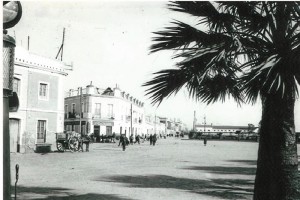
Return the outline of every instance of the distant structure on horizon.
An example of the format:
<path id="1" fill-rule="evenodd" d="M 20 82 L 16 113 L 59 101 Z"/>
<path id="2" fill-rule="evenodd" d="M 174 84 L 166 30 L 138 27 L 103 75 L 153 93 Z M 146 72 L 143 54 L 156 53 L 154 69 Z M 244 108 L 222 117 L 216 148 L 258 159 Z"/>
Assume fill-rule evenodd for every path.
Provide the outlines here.
<path id="1" fill-rule="evenodd" d="M 219 137 L 230 137 L 234 138 L 241 134 L 243 134 L 241 135 L 253 133 L 257 134 L 258 132 L 258 127 L 253 126 L 252 124 L 247 126 L 239 126 L 223 125 L 203 124 L 196 124 L 196 132 L 200 132 L 204 135 L 213 136 L 219 135 Z"/>

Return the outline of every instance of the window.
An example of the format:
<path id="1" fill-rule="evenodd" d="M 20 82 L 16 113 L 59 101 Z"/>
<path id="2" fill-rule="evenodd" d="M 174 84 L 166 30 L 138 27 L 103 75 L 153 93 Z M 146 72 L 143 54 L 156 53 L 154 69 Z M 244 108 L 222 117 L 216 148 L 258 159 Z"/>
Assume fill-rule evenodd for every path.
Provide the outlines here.
<path id="1" fill-rule="evenodd" d="M 75 104 L 73 102 L 72 107 L 72 112 L 74 115 L 75 111 Z"/>
<path id="2" fill-rule="evenodd" d="M 109 118 L 113 117 L 113 104 L 108 104 L 108 112 L 107 113 Z"/>
<path id="3" fill-rule="evenodd" d="M 40 83 L 39 88 L 39 98 L 42 99 L 48 99 L 48 93 L 49 87 L 48 89 L 48 84 L 44 83 Z"/>
<path id="4" fill-rule="evenodd" d="M 37 141 L 40 142 L 46 142 L 46 120 L 38 120 L 37 127 Z"/>
<path id="5" fill-rule="evenodd" d="M 64 111 L 65 115 L 65 119 L 69 118 L 68 117 L 68 105 L 65 105 L 65 110 Z"/>
<path id="6" fill-rule="evenodd" d="M 95 106 L 95 115 L 101 115 L 101 104 L 100 103 L 96 103 Z"/>
<path id="7" fill-rule="evenodd" d="M 90 112 L 89 103 L 87 100 L 86 105 L 86 112 L 90 113 L 88 112 Z"/>
<path id="8" fill-rule="evenodd" d="M 13 91 L 17 93 L 18 94 L 20 94 L 20 79 L 16 78 L 14 78 L 13 81 Z"/>

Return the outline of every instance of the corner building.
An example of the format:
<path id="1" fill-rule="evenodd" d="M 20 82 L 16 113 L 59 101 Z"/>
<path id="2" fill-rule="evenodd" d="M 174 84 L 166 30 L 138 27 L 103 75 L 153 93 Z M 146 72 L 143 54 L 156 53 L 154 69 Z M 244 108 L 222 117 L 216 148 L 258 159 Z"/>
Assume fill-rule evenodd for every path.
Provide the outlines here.
<path id="1" fill-rule="evenodd" d="M 145 116 L 144 112 L 144 103 L 140 101 L 124 91 L 123 91 L 117 86 L 112 89 L 110 87 L 103 89 L 96 87 L 92 83 L 84 88 L 79 88 L 76 90 L 70 89 L 67 93 L 65 99 L 65 104 L 64 115 L 65 119 L 64 124 L 64 129 L 66 130 L 80 132 L 83 134 L 95 133 L 96 138 L 102 135 L 110 136 L 114 133 L 117 135 L 122 134 L 126 134 L 128 137 L 130 134 L 137 135 L 145 134 L 144 121 Z"/>
<path id="2" fill-rule="evenodd" d="M 19 107 L 17 111 L 9 113 L 10 139 L 10 146 L 11 152 L 18 152 L 22 153 L 34 151 L 37 145 L 49 145 L 55 147 L 56 136 L 55 133 L 63 131 L 64 110 L 64 96 L 63 81 L 67 74 L 68 67 L 62 62 L 57 60 L 44 57 L 30 52 L 21 47 L 16 47 L 15 54 L 14 79 L 13 82 L 13 91 L 17 93 L 19 101 Z"/>

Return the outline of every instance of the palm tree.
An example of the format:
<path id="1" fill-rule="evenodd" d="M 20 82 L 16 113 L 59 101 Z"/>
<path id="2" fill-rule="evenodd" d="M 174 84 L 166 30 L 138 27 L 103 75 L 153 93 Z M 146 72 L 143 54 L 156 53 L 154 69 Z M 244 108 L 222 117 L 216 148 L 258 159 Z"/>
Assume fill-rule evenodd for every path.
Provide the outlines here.
<path id="1" fill-rule="evenodd" d="M 170 10 L 189 14 L 191 19 L 195 19 L 196 25 L 192 25 L 176 20 L 172 21 L 170 26 L 161 31 L 155 32 L 154 42 L 150 49 L 152 53 L 163 50 L 169 50 L 174 51 L 174 57 L 177 61 L 174 68 L 167 69 L 154 73 L 154 78 L 143 85 L 147 87 L 146 92 L 152 100 L 152 104 L 160 104 L 162 100 L 177 92 L 183 87 L 187 88 L 191 97 L 209 104 L 219 100 L 223 101 L 228 97 L 233 97 L 238 104 L 245 103 L 255 103 L 257 99 L 261 97 L 262 107 L 262 114 L 256 176 L 254 190 L 254 199 L 270 200 L 300 199 L 299 188 L 297 146 L 295 140 L 294 109 L 295 101 L 298 95 L 297 86 L 300 82 L 300 2 L 261 2 L 255 1 L 245 2 L 209 2 L 197 1 L 195 2 L 171 2 L 167 5 Z"/>

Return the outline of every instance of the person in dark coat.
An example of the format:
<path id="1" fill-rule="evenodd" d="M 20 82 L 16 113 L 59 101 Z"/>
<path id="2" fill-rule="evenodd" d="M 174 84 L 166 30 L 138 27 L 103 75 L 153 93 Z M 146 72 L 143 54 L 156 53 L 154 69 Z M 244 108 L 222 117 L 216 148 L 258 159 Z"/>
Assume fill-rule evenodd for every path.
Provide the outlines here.
<path id="1" fill-rule="evenodd" d="M 111 142 L 115 143 L 115 141 L 116 135 L 114 131 L 111 138 Z"/>
<path id="2" fill-rule="evenodd" d="M 153 137 L 151 133 L 149 138 L 150 142 L 150 145 L 152 145 L 153 141 Z"/>
<path id="3" fill-rule="evenodd" d="M 133 145 L 133 142 L 134 138 L 132 133 L 129 139 L 130 139 L 130 144 Z"/>
<path id="4" fill-rule="evenodd" d="M 123 151 L 125 151 L 126 147 L 126 138 L 123 134 L 122 136 L 121 134 L 119 144 L 118 146 L 120 146 L 121 143 L 122 145 Z"/>
<path id="5" fill-rule="evenodd" d="M 204 146 L 206 146 L 207 142 L 207 137 L 204 137 Z"/>
<path id="6" fill-rule="evenodd" d="M 128 147 L 129 144 L 129 140 L 127 136 L 125 134 L 125 143 Z"/>
<path id="7" fill-rule="evenodd" d="M 152 143 L 154 147 L 157 140 L 157 135 L 155 133 L 153 136 Z"/>
<path id="8" fill-rule="evenodd" d="M 140 136 L 138 135 L 136 135 L 135 140 L 134 144 L 135 143 L 138 142 L 136 143 L 140 144 Z"/>

